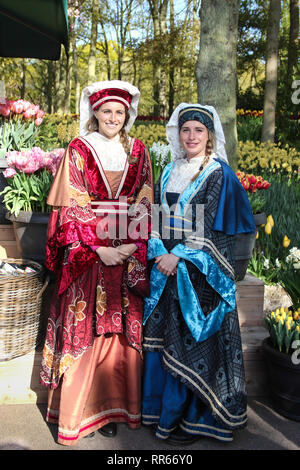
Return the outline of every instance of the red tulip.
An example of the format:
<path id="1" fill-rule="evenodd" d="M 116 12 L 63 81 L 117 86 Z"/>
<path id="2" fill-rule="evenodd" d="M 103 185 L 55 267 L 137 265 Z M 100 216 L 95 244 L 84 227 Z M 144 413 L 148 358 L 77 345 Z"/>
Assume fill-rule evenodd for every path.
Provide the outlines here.
<path id="1" fill-rule="evenodd" d="M 244 180 L 240 183 L 242 183 L 242 185 L 246 191 L 248 190 L 250 186 L 249 181 L 245 180 Z"/>

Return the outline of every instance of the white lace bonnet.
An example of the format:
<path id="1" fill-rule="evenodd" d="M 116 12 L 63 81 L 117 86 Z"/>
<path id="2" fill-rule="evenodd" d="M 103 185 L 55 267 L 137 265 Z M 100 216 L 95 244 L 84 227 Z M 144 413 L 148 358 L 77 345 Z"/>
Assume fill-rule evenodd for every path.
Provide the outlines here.
<path id="1" fill-rule="evenodd" d="M 172 157 L 173 159 L 184 158 L 185 152 L 180 143 L 179 138 L 179 125 L 178 127 L 179 114 L 181 110 L 187 107 L 197 107 L 206 109 L 212 113 L 214 118 L 214 132 L 216 140 L 216 144 L 214 150 L 214 154 L 228 164 L 227 154 L 225 148 L 225 137 L 223 131 L 222 125 L 219 117 L 214 107 L 207 105 L 184 103 L 180 103 L 173 112 L 167 125 L 166 130 L 166 136 L 171 148 Z"/>
<path id="2" fill-rule="evenodd" d="M 92 106 L 89 97 L 102 90 L 116 89 L 123 90 L 127 92 L 131 95 L 131 102 L 129 106 L 129 113 L 130 117 L 128 122 L 125 128 L 128 133 L 133 124 L 137 116 L 138 105 L 140 94 L 140 92 L 137 87 L 127 82 L 119 80 L 112 80 L 108 81 L 104 81 L 96 82 L 84 88 L 82 91 L 80 103 L 80 122 L 79 135 L 82 136 L 86 135 L 88 132 L 86 128 L 86 124 L 93 114 Z"/>

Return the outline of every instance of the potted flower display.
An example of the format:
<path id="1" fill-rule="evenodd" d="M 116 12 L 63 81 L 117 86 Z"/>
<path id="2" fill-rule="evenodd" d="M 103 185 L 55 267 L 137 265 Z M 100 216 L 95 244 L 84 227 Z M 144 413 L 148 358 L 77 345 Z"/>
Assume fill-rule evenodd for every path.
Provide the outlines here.
<path id="1" fill-rule="evenodd" d="M 279 413 L 288 418 L 296 421 L 300 421 L 300 249 L 295 247 L 290 249 L 289 254 L 282 265 L 281 274 L 281 284 L 290 298 L 292 305 L 288 308 L 280 308 L 266 315 L 265 320 L 270 336 L 264 339 L 262 345 L 263 354 L 266 360 L 267 370 L 271 394 L 275 408 Z"/>
<path id="2" fill-rule="evenodd" d="M 263 195 L 263 191 L 270 187 L 270 182 L 263 180 L 262 176 L 257 176 L 240 171 L 239 170 L 236 174 L 239 180 L 246 191 L 251 206 L 255 224 L 257 228 L 267 222 L 267 217 L 264 211 L 265 201 Z M 248 266 L 250 260 L 252 256 L 254 246 L 257 233 L 257 229 L 256 232 L 239 234 L 235 236 L 235 277 L 238 282 L 244 279 Z"/>
<path id="3" fill-rule="evenodd" d="M 0 98 L 0 191 L 4 189 L 7 183 L 2 171 L 7 167 L 6 153 L 10 151 L 19 151 L 34 147 L 39 127 L 43 121 L 44 112 L 39 106 L 22 99 L 16 100 L 10 100 L 6 98 Z M 5 218 L 5 208 L 1 199 L 0 202 L 0 224 L 10 223 Z"/>
<path id="4" fill-rule="evenodd" d="M 49 213 L 49 207 L 46 202 L 51 185 L 59 163 L 65 150 L 63 149 L 56 149 L 46 152 L 38 147 L 34 147 L 30 150 L 8 152 L 6 156 L 8 167 L 4 172 L 7 181 L 7 185 L 1 193 L 6 209 L 10 212 L 5 216 L 13 223 L 17 244 L 23 258 L 36 260 L 34 261 L 44 261 L 44 255 L 46 235 Z"/>

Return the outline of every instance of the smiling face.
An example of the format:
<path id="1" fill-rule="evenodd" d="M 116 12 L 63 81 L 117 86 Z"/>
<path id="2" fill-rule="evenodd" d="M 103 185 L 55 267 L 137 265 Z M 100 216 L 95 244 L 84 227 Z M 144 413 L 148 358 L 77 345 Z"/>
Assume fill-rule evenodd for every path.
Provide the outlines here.
<path id="1" fill-rule="evenodd" d="M 186 153 L 188 159 L 198 156 L 206 156 L 206 148 L 209 137 L 207 127 L 203 124 L 197 121 L 193 120 L 194 121 L 187 121 L 182 125 L 179 136 L 180 142 Z"/>
<path id="2" fill-rule="evenodd" d="M 93 112 L 98 122 L 98 129 L 100 133 L 109 139 L 113 138 L 119 133 L 123 126 L 125 121 L 126 115 L 125 106 L 118 102 L 109 101 L 109 102 L 102 104 L 99 109 Z"/>

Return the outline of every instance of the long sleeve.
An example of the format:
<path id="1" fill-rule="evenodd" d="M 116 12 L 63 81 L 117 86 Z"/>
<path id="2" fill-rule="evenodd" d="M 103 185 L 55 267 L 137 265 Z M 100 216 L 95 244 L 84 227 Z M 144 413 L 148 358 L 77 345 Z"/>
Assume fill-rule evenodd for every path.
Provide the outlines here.
<path id="1" fill-rule="evenodd" d="M 85 167 L 83 158 L 74 148 L 68 148 L 61 163 L 60 170 L 55 179 L 47 202 L 54 206 L 49 220 L 48 231 L 48 237 L 46 247 L 46 266 L 60 277 L 60 286 L 59 293 L 61 293 L 83 272 L 89 268 L 98 258 L 96 254 L 91 250 L 89 245 L 102 245 L 106 246 L 107 241 L 98 239 L 96 230 L 97 226 L 97 219 L 91 208 L 91 199 L 88 192 L 84 169 Z"/>

